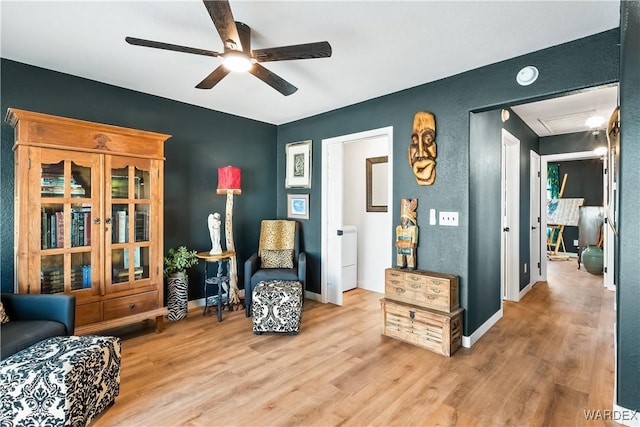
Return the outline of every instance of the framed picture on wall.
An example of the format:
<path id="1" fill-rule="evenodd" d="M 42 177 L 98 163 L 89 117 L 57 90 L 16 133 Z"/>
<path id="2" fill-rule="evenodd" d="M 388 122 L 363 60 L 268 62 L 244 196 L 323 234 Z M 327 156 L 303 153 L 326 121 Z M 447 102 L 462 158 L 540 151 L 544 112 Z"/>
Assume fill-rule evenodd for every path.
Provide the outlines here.
<path id="1" fill-rule="evenodd" d="M 312 140 L 302 141 L 303 142 L 290 143 L 286 145 L 286 166 L 285 188 L 311 188 L 311 160 Z"/>
<path id="2" fill-rule="evenodd" d="M 309 219 L 309 194 L 287 194 L 287 217 L 294 219 Z"/>

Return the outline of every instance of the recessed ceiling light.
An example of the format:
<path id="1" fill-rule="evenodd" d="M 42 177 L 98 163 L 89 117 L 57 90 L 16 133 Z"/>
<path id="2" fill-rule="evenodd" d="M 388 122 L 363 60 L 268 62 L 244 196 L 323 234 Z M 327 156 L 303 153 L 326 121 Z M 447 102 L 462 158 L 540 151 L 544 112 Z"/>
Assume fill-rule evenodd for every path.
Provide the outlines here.
<path id="1" fill-rule="evenodd" d="M 591 116 L 585 121 L 585 125 L 592 129 L 596 129 L 600 127 L 605 121 L 604 117 L 600 116 Z"/>
<path id="2" fill-rule="evenodd" d="M 539 75 L 538 69 L 534 66 L 526 66 L 520 70 L 517 74 L 516 79 L 517 83 L 522 86 L 526 86 L 531 84 L 536 81 Z"/>
<path id="3" fill-rule="evenodd" d="M 593 150 L 594 154 L 598 156 L 602 156 L 606 155 L 608 150 L 607 147 L 603 146 L 599 146 Z"/>

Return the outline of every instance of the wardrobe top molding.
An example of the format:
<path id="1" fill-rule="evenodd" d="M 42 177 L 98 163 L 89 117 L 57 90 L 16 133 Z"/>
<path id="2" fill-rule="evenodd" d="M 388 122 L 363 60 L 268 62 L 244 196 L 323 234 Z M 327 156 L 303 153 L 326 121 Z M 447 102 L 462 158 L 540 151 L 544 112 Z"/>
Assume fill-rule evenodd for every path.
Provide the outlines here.
<path id="1" fill-rule="evenodd" d="M 171 135 L 63 117 L 11 108 L 6 113 L 5 121 L 11 125 L 15 130 L 13 150 L 20 145 L 35 146 L 45 148 L 68 149 L 72 150 L 115 155 L 121 154 L 131 156 L 164 160 L 164 143 Z"/>

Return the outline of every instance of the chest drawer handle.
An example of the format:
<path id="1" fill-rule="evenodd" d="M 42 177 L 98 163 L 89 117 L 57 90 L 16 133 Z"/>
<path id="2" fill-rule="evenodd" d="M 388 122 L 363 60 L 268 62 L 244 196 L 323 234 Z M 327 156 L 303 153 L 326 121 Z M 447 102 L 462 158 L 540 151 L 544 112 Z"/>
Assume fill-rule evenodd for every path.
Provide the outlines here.
<path id="1" fill-rule="evenodd" d="M 435 293 L 441 293 L 442 291 L 441 289 L 437 288 L 432 288 L 432 291 Z"/>
<path id="2" fill-rule="evenodd" d="M 409 311 L 409 315 L 410 319 L 413 319 L 411 320 L 415 319 L 415 312 L 413 311 Z"/>
<path id="3" fill-rule="evenodd" d="M 397 287 L 395 288 L 397 293 L 403 293 L 406 291 L 402 288 Z"/>
<path id="4" fill-rule="evenodd" d="M 434 300 L 436 297 L 433 295 L 427 295 L 427 298 L 430 300 Z"/>
<path id="5" fill-rule="evenodd" d="M 415 281 L 419 281 L 420 279 L 419 277 L 413 276 L 408 276 L 407 278 L 410 280 Z"/>
<path id="6" fill-rule="evenodd" d="M 415 289 L 418 289 L 420 286 L 417 284 L 411 284 L 411 287 Z"/>
<path id="7" fill-rule="evenodd" d="M 135 310 L 135 303 L 130 303 L 129 308 L 133 310 L 134 308 Z"/>

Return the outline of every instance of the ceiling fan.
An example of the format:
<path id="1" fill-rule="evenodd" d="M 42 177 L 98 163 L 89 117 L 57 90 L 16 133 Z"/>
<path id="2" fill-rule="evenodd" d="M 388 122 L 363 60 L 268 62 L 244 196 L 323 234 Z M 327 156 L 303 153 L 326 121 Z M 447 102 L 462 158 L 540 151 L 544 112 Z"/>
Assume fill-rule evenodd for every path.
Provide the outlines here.
<path id="1" fill-rule="evenodd" d="M 230 71 L 247 71 L 286 96 L 290 95 L 297 91 L 296 87 L 282 78 L 261 65 L 262 62 L 305 59 L 330 57 L 333 50 L 327 41 L 262 49 L 251 50 L 251 30 L 249 26 L 234 20 L 230 6 L 227 0 L 202 0 L 219 34 L 224 46 L 224 53 L 214 51 L 130 37 L 124 38 L 128 44 L 207 56 L 223 58 L 223 64 L 219 66 L 195 87 L 201 89 L 211 89 L 225 77 Z"/>

